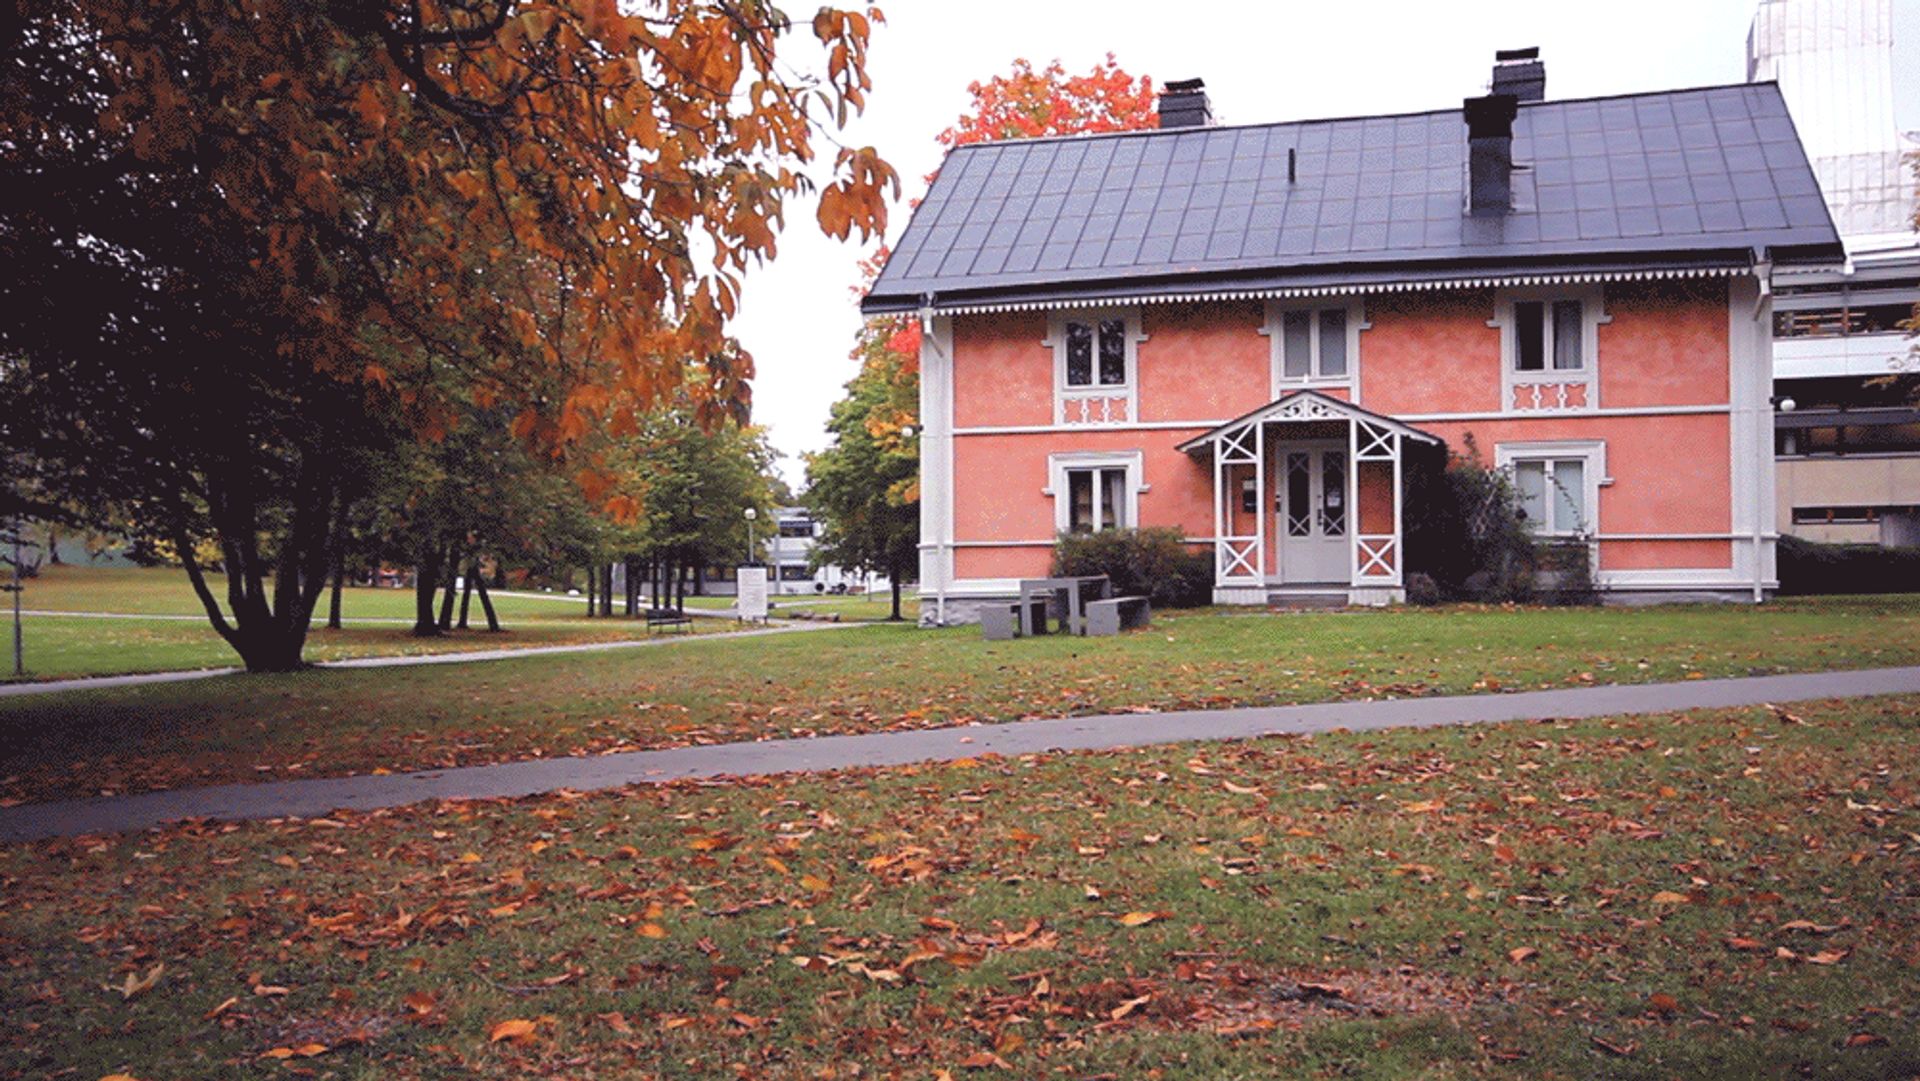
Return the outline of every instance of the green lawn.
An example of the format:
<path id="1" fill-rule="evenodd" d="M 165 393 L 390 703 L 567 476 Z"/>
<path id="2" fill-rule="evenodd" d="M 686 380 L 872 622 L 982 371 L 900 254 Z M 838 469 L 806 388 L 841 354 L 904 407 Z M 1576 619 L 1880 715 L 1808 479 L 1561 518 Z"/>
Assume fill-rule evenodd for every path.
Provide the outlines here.
<path id="1" fill-rule="evenodd" d="M 429 807 L 301 822 L 205 826 L 0 849 L 0 1077 L 334 1077 L 942 1077 L 1903 1078 L 1920 1073 L 1920 841 L 1920 698 L 1668 716 L 1278 739 L 603 794 Z"/>
<path id="2" fill-rule="evenodd" d="M 104 619 L 93 616 L 31 615 L 25 618 L 25 652 L 29 679 L 227 667 L 238 664 L 238 657 L 210 626 L 182 571 L 175 569 L 52 567 L 27 583 L 22 606 L 30 611 L 54 613 L 113 613 L 154 618 Z M 587 643 L 649 636 L 643 620 L 586 618 L 584 597 L 507 592 L 494 597 L 504 632 L 488 634 L 477 599 L 469 614 L 474 630 L 423 640 L 410 636 L 414 594 L 404 589 L 349 588 L 343 592 L 343 629 L 324 629 L 325 599 L 308 643 L 307 658 L 316 662 L 367 656 L 418 655 L 466 650 Z M 700 620 L 693 631 L 735 630 L 733 624 L 718 620 Z"/>
<path id="3" fill-rule="evenodd" d="M 199 783 L 473 764 L 526 757 L 1140 709 L 1198 708 L 1501 690 L 1920 663 L 1920 612 L 1908 597 L 1784 601 L 1761 608 L 1718 606 L 1611 609 L 1450 608 L 1292 614 L 1161 613 L 1148 630 L 1103 640 L 1054 637 L 986 643 L 974 627 L 932 631 L 881 625 L 760 638 L 699 640 L 655 650 L 517 659 L 474 665 L 261 676 L 0 700 L 0 798 L 20 800 Z"/>

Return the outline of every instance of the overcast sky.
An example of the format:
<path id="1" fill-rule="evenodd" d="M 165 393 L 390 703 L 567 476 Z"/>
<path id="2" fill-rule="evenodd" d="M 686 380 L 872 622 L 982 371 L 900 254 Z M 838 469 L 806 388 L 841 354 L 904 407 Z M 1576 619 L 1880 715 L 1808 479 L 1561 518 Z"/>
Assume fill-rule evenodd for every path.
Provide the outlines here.
<path id="1" fill-rule="evenodd" d="M 917 195 L 942 156 L 933 138 L 968 106 L 967 83 L 1005 72 L 1017 56 L 1041 65 L 1057 56 L 1071 73 L 1083 73 L 1111 51 L 1127 71 L 1155 79 L 1205 78 L 1217 123 L 1250 123 L 1447 108 L 1486 88 L 1494 49 L 1539 45 L 1547 68 L 1549 98 L 1570 98 L 1739 82 L 1745 78 L 1745 39 L 1757 0 L 1614 0 L 1575 4 L 1522 0 L 1270 0 L 1266 2 L 1011 0 L 882 0 L 889 23 L 875 32 L 869 59 L 873 88 L 868 110 L 841 138 L 850 145 L 874 145 L 901 172 L 907 195 Z M 811 204 L 793 204 L 776 261 L 749 274 L 735 332 L 756 359 L 754 419 L 770 428 L 784 476 L 798 488 L 804 476 L 800 454 L 825 446 L 825 416 L 856 369 L 847 354 L 860 319 L 849 290 L 867 246 L 828 240 L 815 227 Z M 1920 0 L 1895 0 L 1897 119 L 1904 130 L 1920 127 Z M 908 216 L 903 205 L 893 213 L 888 234 L 896 238 Z"/>

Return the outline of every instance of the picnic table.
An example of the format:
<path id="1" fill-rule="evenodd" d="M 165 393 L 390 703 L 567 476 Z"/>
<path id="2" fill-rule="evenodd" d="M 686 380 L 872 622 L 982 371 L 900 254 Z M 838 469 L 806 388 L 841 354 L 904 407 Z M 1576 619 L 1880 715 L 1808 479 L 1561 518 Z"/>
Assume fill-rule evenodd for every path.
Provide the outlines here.
<path id="1" fill-rule="evenodd" d="M 1023 635 L 1046 634 L 1045 620 L 1052 601 L 1057 598 L 1063 599 L 1062 631 L 1082 636 L 1087 632 L 1086 607 L 1089 592 L 1094 596 L 1090 599 L 1104 599 L 1112 596 L 1112 584 L 1106 575 L 1092 576 L 1070 576 L 1020 580 L 1019 630 Z M 1047 602 L 1038 607 L 1040 625 L 1034 625 L 1035 600 Z"/>

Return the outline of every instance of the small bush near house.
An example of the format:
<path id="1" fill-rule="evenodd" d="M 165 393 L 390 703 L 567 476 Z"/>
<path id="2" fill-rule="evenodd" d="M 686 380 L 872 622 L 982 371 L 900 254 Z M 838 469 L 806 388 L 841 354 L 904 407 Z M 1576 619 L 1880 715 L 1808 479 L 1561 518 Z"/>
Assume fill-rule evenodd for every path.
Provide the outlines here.
<path id="1" fill-rule="evenodd" d="M 1190 550 L 1181 532 L 1172 528 L 1109 529 L 1092 533 L 1062 534 L 1056 542 L 1052 573 L 1063 576 L 1108 575 L 1117 595 L 1145 595 L 1156 608 L 1199 607 L 1210 602 L 1214 566 L 1210 555 Z"/>
<path id="2" fill-rule="evenodd" d="M 1597 603 L 1598 594 L 1592 563 L 1591 542 L 1584 536 L 1540 542 L 1536 547 L 1535 591 L 1539 600 L 1551 605 L 1578 605 Z"/>
<path id="3" fill-rule="evenodd" d="M 1781 593 L 1791 595 L 1906 592 L 1920 592 L 1920 548 L 1818 543 L 1783 535 L 1778 542 L 1778 572 Z"/>
<path id="4" fill-rule="evenodd" d="M 1538 551 L 1519 507 L 1518 496 L 1507 474 L 1484 463 L 1471 436 L 1467 437 L 1467 453 L 1449 458 L 1436 450 L 1409 457 L 1404 531 L 1409 575 L 1426 575 L 1436 587 L 1441 599 L 1495 602 L 1533 600 Z"/>

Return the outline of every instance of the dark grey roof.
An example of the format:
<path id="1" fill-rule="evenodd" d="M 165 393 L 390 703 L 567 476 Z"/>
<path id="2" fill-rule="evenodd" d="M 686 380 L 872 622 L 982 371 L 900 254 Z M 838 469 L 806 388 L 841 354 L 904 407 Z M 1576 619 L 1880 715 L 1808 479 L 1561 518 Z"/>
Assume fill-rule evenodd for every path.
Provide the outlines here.
<path id="1" fill-rule="evenodd" d="M 1570 262 L 1641 265 L 1720 260 L 1832 261 L 1841 258 L 1839 239 L 1777 85 L 1762 83 L 1521 105 L 1514 128 L 1514 212 L 1499 218 L 1465 214 L 1466 129 L 1460 110 L 1236 127 L 1212 127 L 974 144 L 951 151 L 863 305 L 868 312 L 914 308 L 927 293 L 947 302 L 1021 297 L 1029 293 L 1100 295 L 1182 288 L 1219 280 L 1353 281 L 1381 272 L 1558 267 Z M 1296 181 L 1287 178 L 1289 149 L 1297 153 Z"/>

